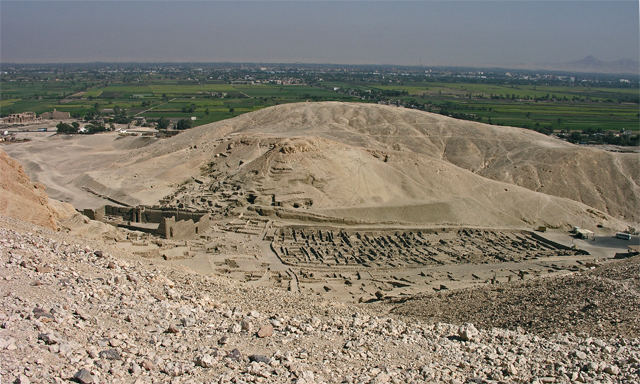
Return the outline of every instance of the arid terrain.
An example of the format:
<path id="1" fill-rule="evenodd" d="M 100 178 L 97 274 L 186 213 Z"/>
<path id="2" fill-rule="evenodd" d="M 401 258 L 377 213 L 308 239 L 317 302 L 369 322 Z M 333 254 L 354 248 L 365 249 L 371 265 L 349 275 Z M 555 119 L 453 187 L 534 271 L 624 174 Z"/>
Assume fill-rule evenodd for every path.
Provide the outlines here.
<path id="1" fill-rule="evenodd" d="M 574 145 L 523 129 L 462 121 L 434 114 L 380 105 L 325 102 L 281 105 L 185 131 L 171 138 L 123 136 L 112 133 L 73 136 L 32 133 L 28 142 L 3 145 L 0 152 L 0 273 L 3 305 L 0 339 L 2 382 L 62 382 L 74 377 L 77 382 L 379 382 L 634 382 L 640 380 L 640 300 L 638 280 L 640 256 L 633 256 L 640 226 L 640 169 L 636 153 L 617 153 Z M 205 218 L 210 225 L 183 237 L 161 236 L 139 205 L 151 212 L 183 212 Z M 575 226 L 593 231 L 593 239 L 577 239 L 567 233 Z M 115 209 L 99 211 L 104 204 L 139 213 L 116 218 Z M 631 231 L 631 241 L 614 238 L 618 231 Z"/>
<path id="2" fill-rule="evenodd" d="M 326 102 L 282 105 L 196 128 L 168 140 L 139 137 L 98 136 L 41 138 L 25 145 L 7 147 L 9 154 L 23 162 L 36 181 L 49 182 L 52 196 L 83 206 L 86 189 L 131 203 L 155 204 L 191 177 L 202 178 L 204 185 L 192 181 L 185 186 L 186 192 L 196 187 L 219 193 L 242 184 L 236 194 L 254 194 L 258 202 L 273 199 L 286 208 L 298 205 L 315 213 L 367 221 L 392 221 L 510 226 L 544 224 L 559 226 L 576 220 L 617 219 L 637 221 L 640 208 L 637 155 L 632 153 L 616 153 L 577 146 L 524 129 L 486 125 L 403 108 L 363 104 Z M 184 205 L 196 207 L 200 202 L 192 202 L 184 195 Z M 221 184 L 212 191 L 212 182 Z"/>

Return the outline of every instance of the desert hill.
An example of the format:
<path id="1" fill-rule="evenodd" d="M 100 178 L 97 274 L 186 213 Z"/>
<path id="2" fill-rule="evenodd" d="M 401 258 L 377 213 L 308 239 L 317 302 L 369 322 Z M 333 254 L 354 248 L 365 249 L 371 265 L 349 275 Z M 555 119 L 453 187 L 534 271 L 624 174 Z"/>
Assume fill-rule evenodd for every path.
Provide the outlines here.
<path id="1" fill-rule="evenodd" d="M 546 194 L 569 198 L 621 218 L 637 221 L 640 210 L 640 171 L 637 154 L 621 154 L 577 146 L 525 129 L 497 126 L 459 120 L 425 112 L 385 106 L 329 102 L 325 103 L 283 105 L 246 115 L 245 121 L 236 123 L 234 132 L 251 133 L 257 132 L 291 136 L 315 135 L 325 137 L 357 146 L 373 149 L 413 152 L 432 158 L 443 160 L 488 178 L 514 184 Z"/>
<path id="2" fill-rule="evenodd" d="M 44 185 L 37 183 L 32 183 L 19 163 L 7 155 L 7 153 L 0 149 L 0 215 L 9 216 L 53 229 L 58 227 L 58 218 L 70 216 L 74 211 L 70 205 L 51 200 L 47 196 Z"/>
<path id="3" fill-rule="evenodd" d="M 261 205 L 275 205 L 299 211 L 310 211 L 332 217 L 351 218 L 367 222 L 393 222 L 484 226 L 520 226 L 538 224 L 561 226 L 568 222 L 580 223 L 593 220 L 616 226 L 617 220 L 608 221 L 605 215 L 574 201 L 533 192 L 524 188 L 484 178 L 442 160 L 424 156 L 418 153 L 388 150 L 383 152 L 340 143 L 332 140 L 314 137 L 275 138 L 270 136 L 242 135 L 221 143 L 214 152 L 225 153 L 224 157 L 214 158 L 206 172 L 210 178 L 208 190 L 243 190 L 255 197 L 255 203 Z M 171 203 L 188 205 L 196 203 L 201 192 L 186 189 Z"/>
<path id="4" fill-rule="evenodd" d="M 53 197 L 72 196 L 67 200 L 77 205 L 91 205 L 86 191 L 130 204 L 155 204 L 160 201 L 195 208 L 251 205 L 274 205 L 299 212 L 374 222 L 399 222 L 425 224 L 499 225 L 514 226 L 546 225 L 557 226 L 577 225 L 589 227 L 598 224 L 622 229 L 640 219 L 640 171 L 637 154 L 624 154 L 577 146 L 527 130 L 458 120 L 435 114 L 395 107 L 354 103 L 323 102 L 280 105 L 192 129 L 166 140 L 122 138 L 107 141 L 104 134 L 93 138 L 78 138 L 67 161 L 76 164 L 68 171 L 59 167 L 48 170 L 44 155 L 35 168 L 29 165 L 30 153 L 45 151 L 50 142 L 25 145 L 15 156 L 26 163 L 28 171 L 41 175 L 36 179 L 47 183 L 60 179 L 60 194 L 52 193 Z"/>
<path id="5" fill-rule="evenodd" d="M 112 173 L 90 175 L 96 180 L 107 178 L 111 187 L 115 185 L 130 189 L 129 195 L 140 201 L 158 199 L 167 189 L 162 187 L 162 179 L 177 182 L 177 178 L 189 176 L 199 177 L 201 166 L 217 161 L 216 182 L 222 178 L 234 181 L 234 185 L 262 194 L 265 199 L 277 199 L 333 216 L 346 216 L 369 220 L 405 221 L 423 223 L 462 223 L 472 225 L 583 224 L 604 218 L 603 213 L 628 221 L 637 221 L 640 204 L 640 170 L 635 166 L 637 156 L 580 147 L 527 130 L 462 121 L 424 112 L 378 105 L 326 102 L 282 105 L 193 129 L 174 138 L 152 144 L 131 159 L 128 172 L 120 172 L 114 181 Z M 135 168 L 139 177 L 156 175 L 147 182 L 154 185 L 154 193 L 147 188 L 135 192 L 131 187 L 138 184 L 121 178 Z"/>

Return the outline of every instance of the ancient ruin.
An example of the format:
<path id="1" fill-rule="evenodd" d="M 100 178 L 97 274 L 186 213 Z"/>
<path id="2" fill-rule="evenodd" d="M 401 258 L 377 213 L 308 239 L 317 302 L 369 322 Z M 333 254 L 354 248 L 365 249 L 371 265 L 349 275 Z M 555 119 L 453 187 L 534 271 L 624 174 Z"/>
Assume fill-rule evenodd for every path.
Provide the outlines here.
<path id="1" fill-rule="evenodd" d="M 40 115 L 41 119 L 57 120 L 61 120 L 70 119 L 71 117 L 69 112 L 58 111 L 54 108 L 55 109 L 51 112 L 45 112 Z"/>
<path id="2" fill-rule="evenodd" d="M 557 243 L 549 241 L 530 231 L 519 231 L 448 228 L 403 230 L 351 230 L 347 229 L 296 227 L 280 227 L 273 233 L 272 249 L 286 265 L 304 266 L 383 267 L 388 268 L 465 263 L 489 263 L 519 261 L 555 256 L 565 256 L 583 254 L 587 252 L 572 249 Z"/>
<path id="3" fill-rule="evenodd" d="M 20 113 L 10 114 L 7 116 L 0 119 L 0 122 L 6 124 L 22 124 L 36 122 L 41 120 L 41 117 L 36 116 L 35 112 L 26 112 Z"/>
<path id="4" fill-rule="evenodd" d="M 205 212 L 197 212 L 175 209 L 160 208 L 143 206 L 129 207 L 125 207 L 106 205 L 97 209 L 84 209 L 83 214 L 89 218 L 132 230 L 147 233 L 167 239 L 182 240 L 195 238 L 206 231 L 209 228 L 211 219 L 209 214 Z"/>

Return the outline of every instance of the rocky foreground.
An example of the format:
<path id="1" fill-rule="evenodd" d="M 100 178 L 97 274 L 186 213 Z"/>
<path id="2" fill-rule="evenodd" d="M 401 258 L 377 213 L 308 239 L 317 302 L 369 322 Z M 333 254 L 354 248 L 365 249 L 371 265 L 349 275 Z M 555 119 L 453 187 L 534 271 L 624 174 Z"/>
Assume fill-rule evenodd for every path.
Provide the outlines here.
<path id="1" fill-rule="evenodd" d="M 264 383 L 420 383 L 424 382 L 469 383 L 498 382 L 522 383 L 615 382 L 640 382 L 640 339 L 613 337 L 606 339 L 568 334 L 534 335 L 523 330 L 479 329 L 470 324 L 437 324 L 373 314 L 381 307 L 347 306 L 313 297 L 263 288 L 250 288 L 229 280 L 193 274 L 159 265 L 112 250 L 100 243 L 84 240 L 0 216 L 0 383 L 43 383 L 75 381 L 82 383 L 199 383 L 203 382 Z"/>
<path id="2" fill-rule="evenodd" d="M 568 275 L 483 287 L 441 292 L 435 295 L 413 297 L 396 305 L 393 311 L 397 314 L 450 323 L 472 322 L 484 328 L 495 327 L 513 329 L 520 327 L 541 334 L 549 335 L 560 332 L 582 333 L 604 338 L 619 336 L 634 338 L 640 337 L 640 255 L 631 258 L 600 265 L 593 263 L 594 269 Z"/>

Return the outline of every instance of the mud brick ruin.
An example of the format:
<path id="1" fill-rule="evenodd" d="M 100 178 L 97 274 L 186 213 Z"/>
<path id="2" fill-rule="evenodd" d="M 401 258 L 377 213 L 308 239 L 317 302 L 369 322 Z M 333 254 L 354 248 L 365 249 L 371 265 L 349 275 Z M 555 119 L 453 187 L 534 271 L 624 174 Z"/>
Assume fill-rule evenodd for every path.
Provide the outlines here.
<path id="1" fill-rule="evenodd" d="M 173 208 L 163 208 L 142 206 L 130 207 L 125 207 L 106 205 L 97 209 L 84 209 L 83 214 L 93 220 L 98 220 L 116 226 L 147 233 L 167 239 L 182 240 L 186 240 L 196 238 L 210 228 L 211 222 L 210 216 L 207 212 L 195 211 L 189 211 Z"/>
<path id="2" fill-rule="evenodd" d="M 581 250 L 575 250 L 543 238 L 532 232 L 512 230 L 456 229 L 451 228 L 404 230 L 351 230 L 327 228 L 290 227 L 277 228 L 273 236 L 272 248 L 284 264 L 302 266 L 317 266 L 322 265 L 345 266 L 390 267 L 454 264 L 459 263 L 480 263 L 516 261 L 551 256 L 580 254 Z"/>

